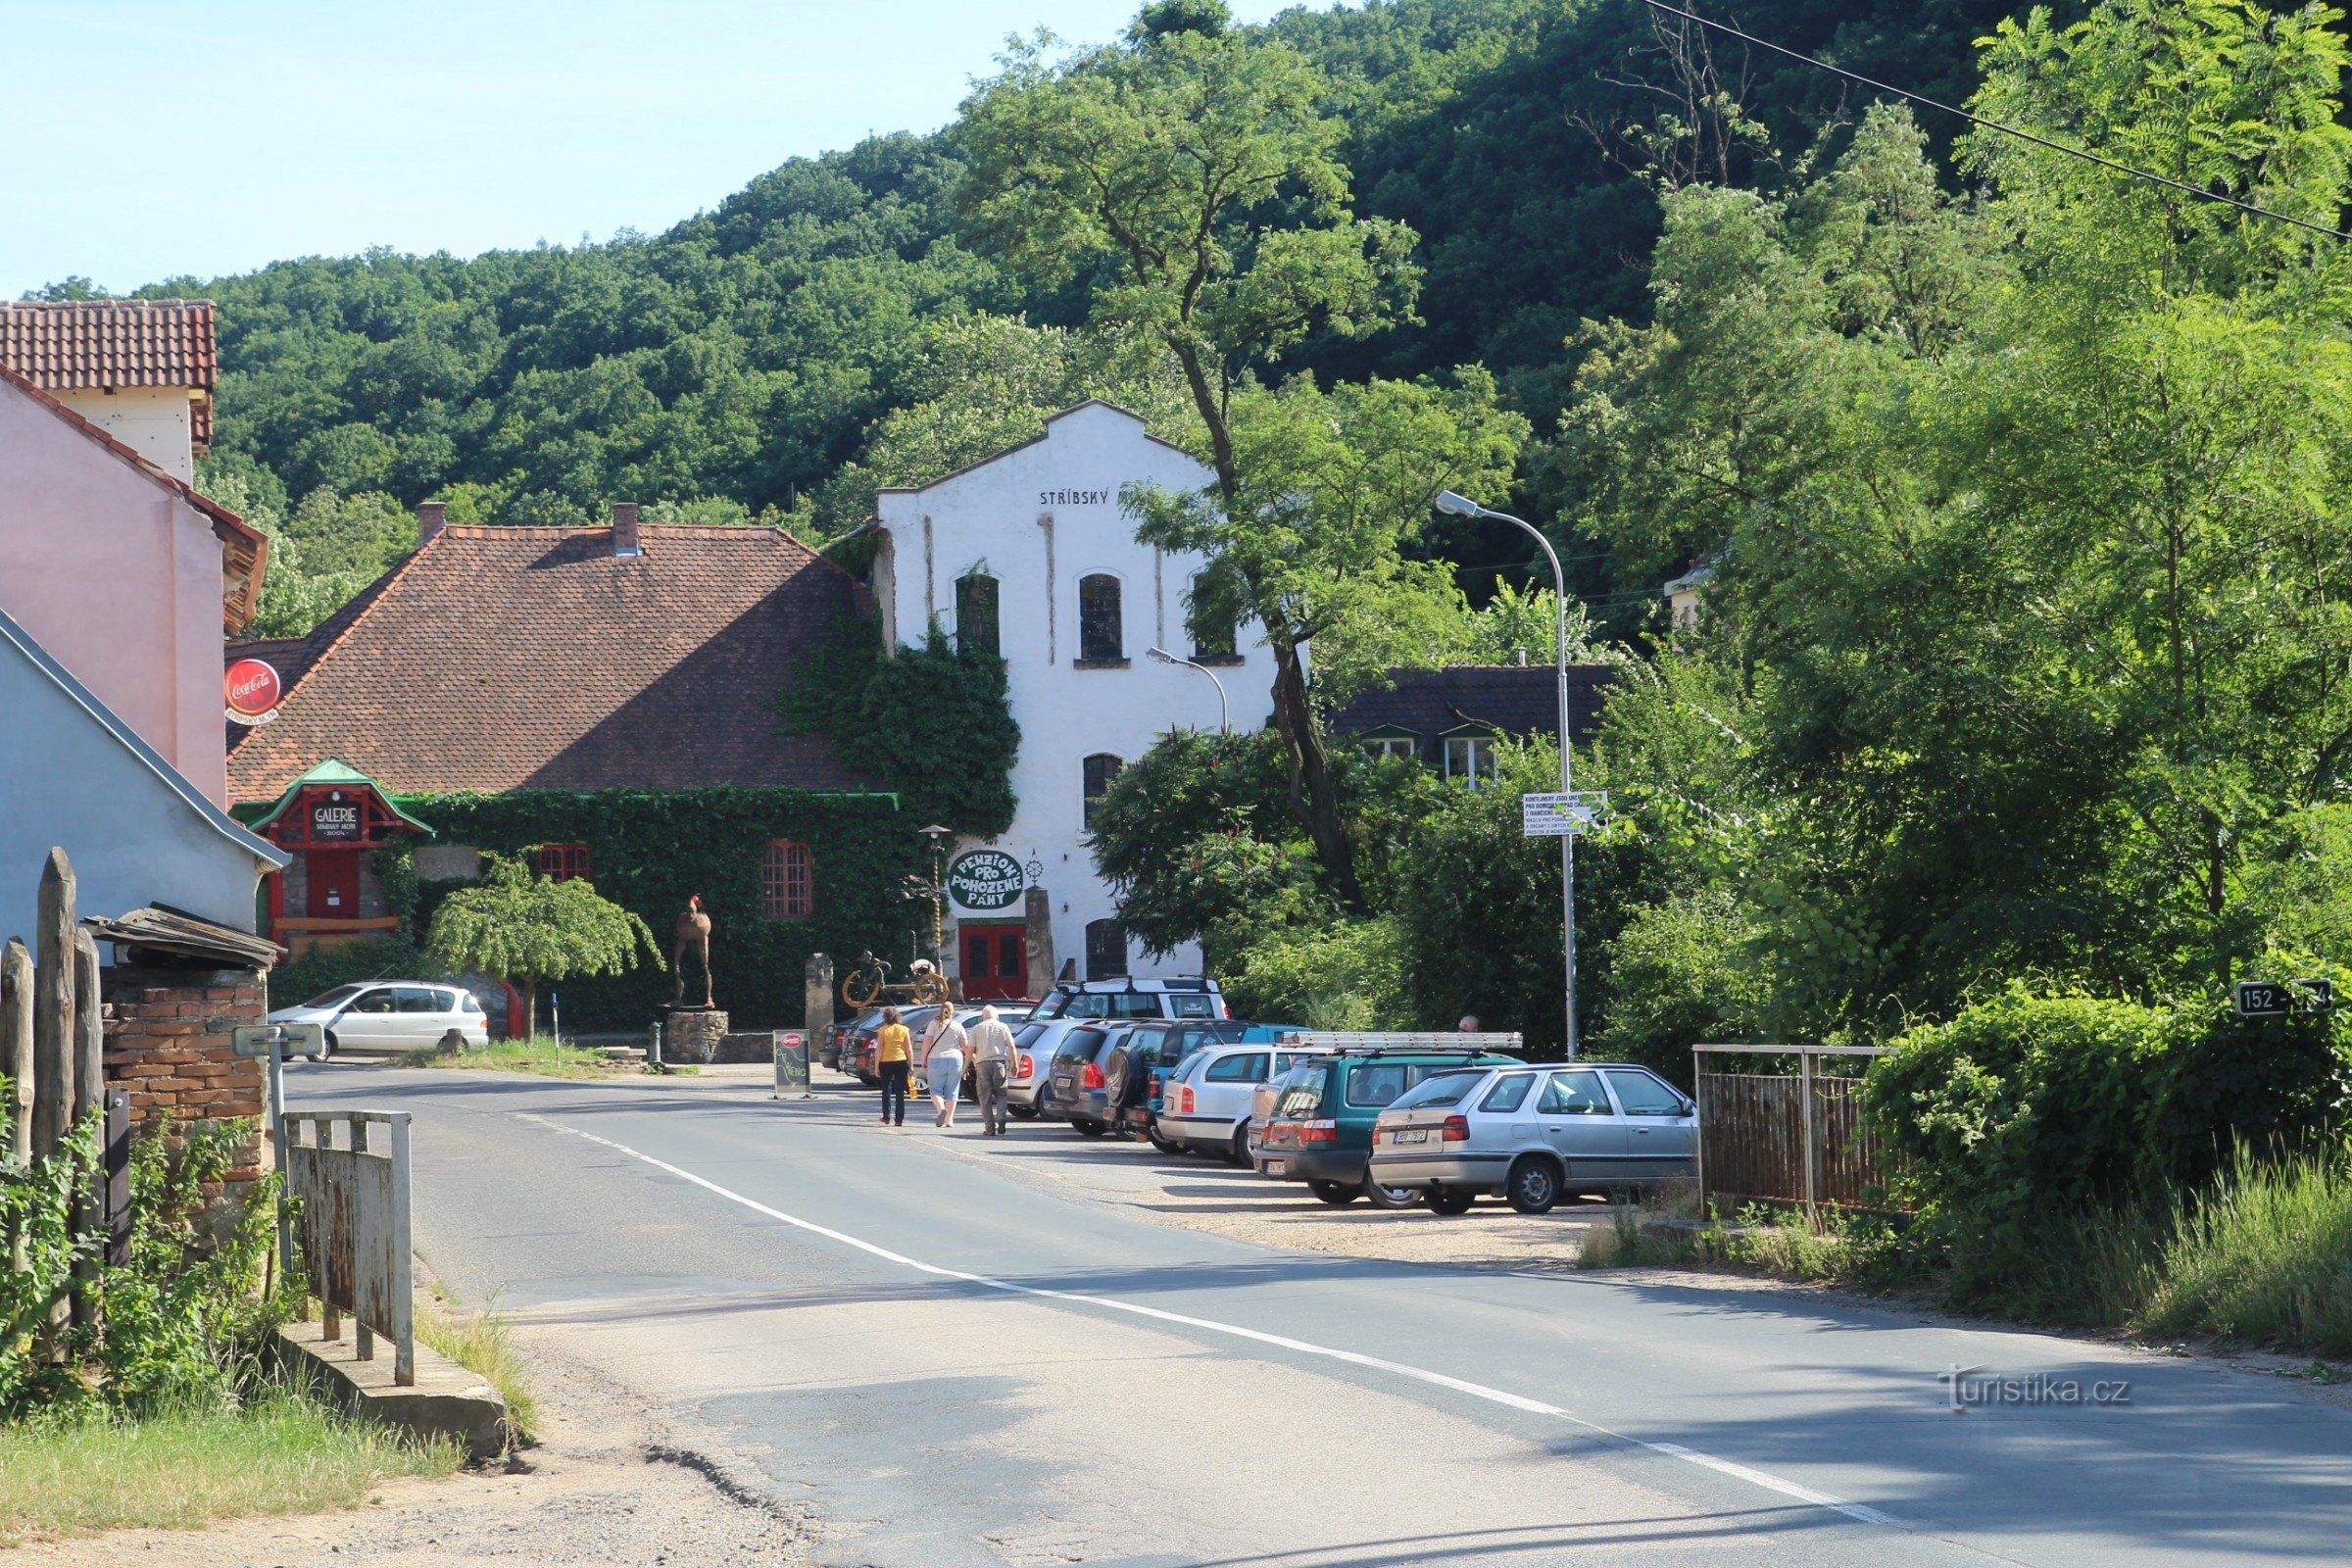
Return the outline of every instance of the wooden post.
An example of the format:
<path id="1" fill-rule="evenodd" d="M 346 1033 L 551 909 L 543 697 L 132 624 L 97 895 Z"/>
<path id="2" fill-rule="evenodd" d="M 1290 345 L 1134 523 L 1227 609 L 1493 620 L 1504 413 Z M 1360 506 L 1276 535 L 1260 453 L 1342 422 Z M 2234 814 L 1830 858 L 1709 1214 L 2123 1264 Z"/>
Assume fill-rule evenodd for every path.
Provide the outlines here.
<path id="1" fill-rule="evenodd" d="M 11 937 L 0 959 L 0 1072 L 5 1072 L 10 1084 L 11 1156 L 21 1165 L 29 1165 L 33 1147 L 32 1117 L 36 1076 L 33 1020 L 35 973 L 31 956 L 21 940 Z"/>
<path id="2" fill-rule="evenodd" d="M 73 966 L 75 927 L 75 878 L 63 849 L 51 850 L 39 884 L 35 956 L 34 1009 L 35 1098 L 33 1111 L 33 1153 L 41 1161 L 53 1156 L 74 1125 L 75 1113 L 73 1054 L 74 1000 Z"/>
<path id="3" fill-rule="evenodd" d="M 72 1041 L 75 1107 L 80 1115 L 102 1110 L 104 1103 L 103 1067 L 103 1014 L 100 999 L 99 956 L 94 937 L 77 927 L 74 933 L 73 959 L 74 1013 Z M 96 1284 L 100 1261 L 93 1255 L 77 1264 L 72 1309 L 74 1323 L 85 1327 L 97 1325 L 99 1312 Z M 76 1200 L 75 1233 L 85 1237 L 104 1229 L 104 1163 Z"/>
<path id="4" fill-rule="evenodd" d="M 1818 1229 L 1820 1220 L 1817 1190 L 1816 1160 L 1817 1147 L 1817 1109 L 1815 1102 L 1815 1057 L 1811 1053 L 1800 1050 L 1800 1098 L 1802 1116 L 1802 1191 L 1804 1209 L 1809 1226 Z"/>

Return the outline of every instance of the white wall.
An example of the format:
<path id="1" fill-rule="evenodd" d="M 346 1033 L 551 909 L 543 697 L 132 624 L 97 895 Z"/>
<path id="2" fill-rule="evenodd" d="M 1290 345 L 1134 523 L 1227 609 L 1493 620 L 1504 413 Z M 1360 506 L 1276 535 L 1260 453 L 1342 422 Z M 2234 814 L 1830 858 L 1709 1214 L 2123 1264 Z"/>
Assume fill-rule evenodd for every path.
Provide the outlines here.
<path id="1" fill-rule="evenodd" d="M 1178 450 L 1149 437 L 1139 417 L 1094 402 L 1054 416 L 1043 438 L 924 488 L 879 493 L 876 515 L 889 536 L 874 575 L 885 634 L 913 645 L 931 622 L 954 632 L 957 579 L 982 568 L 1000 581 L 1000 650 L 1007 662 L 1011 709 L 1023 736 L 1011 779 L 1018 801 L 1013 826 L 991 846 L 1013 855 L 1051 895 L 1055 966 L 1074 958 L 1085 975 L 1085 926 L 1116 913 L 1112 891 L 1097 877 L 1082 826 L 1082 761 L 1101 752 L 1132 761 L 1172 726 L 1214 731 L 1220 718 L 1217 692 L 1201 672 L 1147 660 L 1151 646 L 1190 657 L 1184 597 L 1204 558 L 1161 553 L 1138 542 L 1117 496 L 1131 482 L 1194 491 L 1211 483 L 1209 470 Z M 1077 669 L 1079 580 L 1100 571 L 1121 579 L 1126 667 Z M 1243 662 L 1219 668 L 1236 730 L 1259 727 L 1269 710 L 1272 662 L 1254 628 L 1245 625 L 1236 639 Z M 1154 961 L 1130 944 L 1129 972 L 1140 976 L 1198 974 L 1201 959 L 1195 946 Z M 1019 905 L 1002 911 L 951 910 L 958 918 L 1018 919 Z"/>
<path id="2" fill-rule="evenodd" d="M 180 387 L 125 387 L 109 392 L 103 389 L 62 389 L 51 393 L 60 402 L 183 482 L 193 484 L 193 426 L 189 388 Z"/>
<path id="3" fill-rule="evenodd" d="M 114 916 L 153 903 L 169 904 L 238 930 L 254 929 L 257 882 L 265 867 L 34 662 L 0 637 L 0 712 L 8 716 L 8 742 L 0 745 L 0 940 L 13 934 L 33 941 L 38 882 L 50 848 L 63 847 L 75 868 L 79 912 Z"/>

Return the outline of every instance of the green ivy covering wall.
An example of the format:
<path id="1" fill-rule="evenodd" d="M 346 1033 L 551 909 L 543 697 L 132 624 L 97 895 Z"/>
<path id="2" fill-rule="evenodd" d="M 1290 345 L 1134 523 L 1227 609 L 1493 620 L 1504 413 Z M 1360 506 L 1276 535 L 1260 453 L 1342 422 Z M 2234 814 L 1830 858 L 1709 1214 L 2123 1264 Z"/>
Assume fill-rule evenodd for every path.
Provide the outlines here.
<path id="1" fill-rule="evenodd" d="M 716 1001 L 737 1028 L 802 1027 L 806 959 L 821 950 L 841 962 L 869 948 L 903 967 L 911 931 L 929 945 L 929 905 L 900 898 L 906 877 L 928 873 L 928 849 L 916 829 L 925 824 L 889 796 L 710 787 L 684 791 L 617 790 L 584 793 L 533 790 L 498 795 L 400 796 L 400 808 L 432 826 L 437 842 L 518 856 L 543 843 L 586 844 L 596 889 L 648 921 L 666 956 L 674 924 L 690 894 L 700 894 L 713 923 L 711 950 Z M 642 1030 L 672 996 L 672 975 L 648 964 L 622 976 L 578 978 L 557 985 L 565 1031 Z M 805 921 L 762 918 L 760 872 L 762 847 L 778 839 L 808 843 L 811 849 L 813 913 Z M 414 882 L 414 927 L 421 938 L 441 899 L 460 882 Z"/>

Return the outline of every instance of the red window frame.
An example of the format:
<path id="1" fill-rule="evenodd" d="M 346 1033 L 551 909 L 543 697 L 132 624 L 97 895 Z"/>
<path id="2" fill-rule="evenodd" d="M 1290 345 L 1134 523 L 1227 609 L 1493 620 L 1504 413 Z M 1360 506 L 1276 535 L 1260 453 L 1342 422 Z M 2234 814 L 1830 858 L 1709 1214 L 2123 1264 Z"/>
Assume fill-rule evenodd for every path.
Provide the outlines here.
<path id="1" fill-rule="evenodd" d="M 808 844 L 797 841 L 775 840 L 763 846 L 760 868 L 762 917 L 773 920 L 807 919 L 812 914 L 813 897 L 812 859 Z"/>
<path id="2" fill-rule="evenodd" d="M 553 881 L 577 880 L 592 881 L 590 851 L 585 844 L 543 844 L 535 851 L 535 863 L 538 874 Z"/>

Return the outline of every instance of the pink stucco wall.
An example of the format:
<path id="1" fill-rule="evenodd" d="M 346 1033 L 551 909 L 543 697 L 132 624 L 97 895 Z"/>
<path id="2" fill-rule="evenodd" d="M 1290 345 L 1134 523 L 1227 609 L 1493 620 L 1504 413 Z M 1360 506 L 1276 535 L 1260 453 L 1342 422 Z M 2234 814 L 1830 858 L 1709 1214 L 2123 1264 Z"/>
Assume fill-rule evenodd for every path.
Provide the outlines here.
<path id="1" fill-rule="evenodd" d="M 18 387 L 0 380 L 0 607 L 207 797 L 225 806 L 225 751 L 221 689 L 221 551 L 208 518 L 179 496 L 101 445 Z"/>

